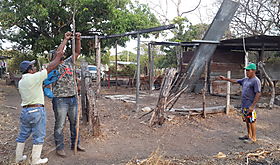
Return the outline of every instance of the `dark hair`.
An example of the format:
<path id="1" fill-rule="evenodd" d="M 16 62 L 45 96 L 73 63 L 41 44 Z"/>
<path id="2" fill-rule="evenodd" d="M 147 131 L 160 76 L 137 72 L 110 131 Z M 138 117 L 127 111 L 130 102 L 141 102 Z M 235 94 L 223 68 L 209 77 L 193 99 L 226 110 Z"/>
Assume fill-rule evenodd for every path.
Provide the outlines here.
<path id="1" fill-rule="evenodd" d="M 25 71 L 24 70 L 23 74 L 30 73 L 27 71 L 32 70 L 32 65 L 29 65 Z"/>

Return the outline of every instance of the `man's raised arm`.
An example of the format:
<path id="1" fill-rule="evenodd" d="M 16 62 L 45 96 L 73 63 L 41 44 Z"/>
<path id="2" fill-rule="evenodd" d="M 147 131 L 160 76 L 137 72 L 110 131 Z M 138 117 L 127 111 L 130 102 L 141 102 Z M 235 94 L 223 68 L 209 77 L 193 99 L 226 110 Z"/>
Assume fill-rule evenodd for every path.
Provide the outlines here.
<path id="1" fill-rule="evenodd" d="M 47 71 L 47 73 L 49 73 L 57 67 L 61 62 L 61 58 L 62 58 L 64 54 L 63 51 L 56 51 L 55 53 L 55 57 L 50 63 L 46 69 Z"/>

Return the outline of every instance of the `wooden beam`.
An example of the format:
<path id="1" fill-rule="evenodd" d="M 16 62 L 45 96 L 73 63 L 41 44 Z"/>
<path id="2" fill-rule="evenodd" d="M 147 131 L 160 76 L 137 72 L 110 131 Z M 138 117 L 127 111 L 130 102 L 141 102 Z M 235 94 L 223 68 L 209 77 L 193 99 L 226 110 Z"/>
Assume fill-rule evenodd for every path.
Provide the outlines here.
<path id="1" fill-rule="evenodd" d="M 138 32 L 137 37 L 137 69 L 136 84 L 136 110 L 138 113 L 139 109 L 139 96 L 140 90 L 139 92 L 140 88 L 140 35 Z"/>
<path id="2" fill-rule="evenodd" d="M 169 24 L 171 25 L 167 25 L 156 27 L 151 28 L 143 29 L 137 31 L 133 31 L 120 34 L 116 34 L 104 36 L 99 36 L 100 39 L 104 39 L 115 38 L 127 36 L 131 35 L 135 35 L 140 34 L 153 32 L 165 30 L 172 29 L 176 28 L 174 24 Z M 81 36 L 81 38 L 86 39 L 91 39 L 94 37 L 92 36 Z"/>

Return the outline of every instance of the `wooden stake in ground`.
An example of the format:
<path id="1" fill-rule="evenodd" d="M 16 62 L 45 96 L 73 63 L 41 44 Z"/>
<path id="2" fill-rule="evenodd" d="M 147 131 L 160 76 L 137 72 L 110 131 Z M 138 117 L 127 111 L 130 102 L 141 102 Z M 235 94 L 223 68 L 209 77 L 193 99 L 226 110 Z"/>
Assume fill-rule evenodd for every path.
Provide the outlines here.
<path id="1" fill-rule="evenodd" d="M 205 65 L 204 78 L 204 86 L 202 94 L 203 94 L 203 117 L 206 118 L 206 97 L 205 94 L 206 96 L 207 84 L 207 77 L 208 73 L 207 75 L 208 70 L 208 66 L 206 61 Z"/>
<path id="2" fill-rule="evenodd" d="M 231 86 L 230 82 L 227 82 L 227 93 L 226 97 L 227 101 L 226 108 L 226 114 L 229 114 L 230 108 L 230 84 Z M 227 74 L 227 78 L 229 78 L 230 80 L 231 76 L 231 71 L 228 71 Z"/>
<path id="3" fill-rule="evenodd" d="M 89 124 L 91 128 L 93 133 L 92 135 L 95 137 L 96 137 L 100 136 L 101 132 L 100 126 L 100 122 L 96 106 L 96 95 L 94 91 L 94 87 L 91 81 L 87 85 L 87 91 L 88 107 L 89 123 L 91 124 Z"/>

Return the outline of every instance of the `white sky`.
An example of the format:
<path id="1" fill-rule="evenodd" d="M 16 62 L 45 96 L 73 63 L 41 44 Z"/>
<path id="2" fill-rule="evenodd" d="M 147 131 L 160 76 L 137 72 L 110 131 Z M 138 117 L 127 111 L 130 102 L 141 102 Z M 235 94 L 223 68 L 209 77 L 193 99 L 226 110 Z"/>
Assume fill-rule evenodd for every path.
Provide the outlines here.
<path id="1" fill-rule="evenodd" d="M 193 24 L 203 23 L 207 23 L 210 24 L 216 13 L 218 9 L 219 8 L 215 7 L 213 3 L 217 1 L 218 0 L 201 0 L 200 6 L 194 11 L 183 15 L 185 17 Z M 175 17 L 177 16 L 177 9 L 173 2 L 177 2 L 180 0 L 139 0 L 139 2 L 143 4 L 147 4 L 151 8 L 153 13 L 158 17 L 160 13 L 161 14 L 167 15 L 167 19 L 171 20 Z M 199 1 L 200 0 L 181 0 L 181 3 L 179 9 L 180 13 L 192 10 L 193 9 L 198 5 Z M 128 42 L 127 42 L 125 48 L 121 47 L 118 47 L 118 52 L 120 52 L 124 50 L 128 50 L 133 52 L 136 53 L 137 42 L 136 40 L 132 40 Z M 158 39 L 148 38 L 150 39 L 141 38 L 141 41 L 164 41 L 169 38 L 171 37 L 169 36 L 168 36 L 164 38 L 160 37 Z M 116 50 L 112 49 L 111 50 L 112 54 L 116 54 L 113 52 Z M 166 7 L 166 1 L 167 2 L 167 6 L 169 7 Z"/>

